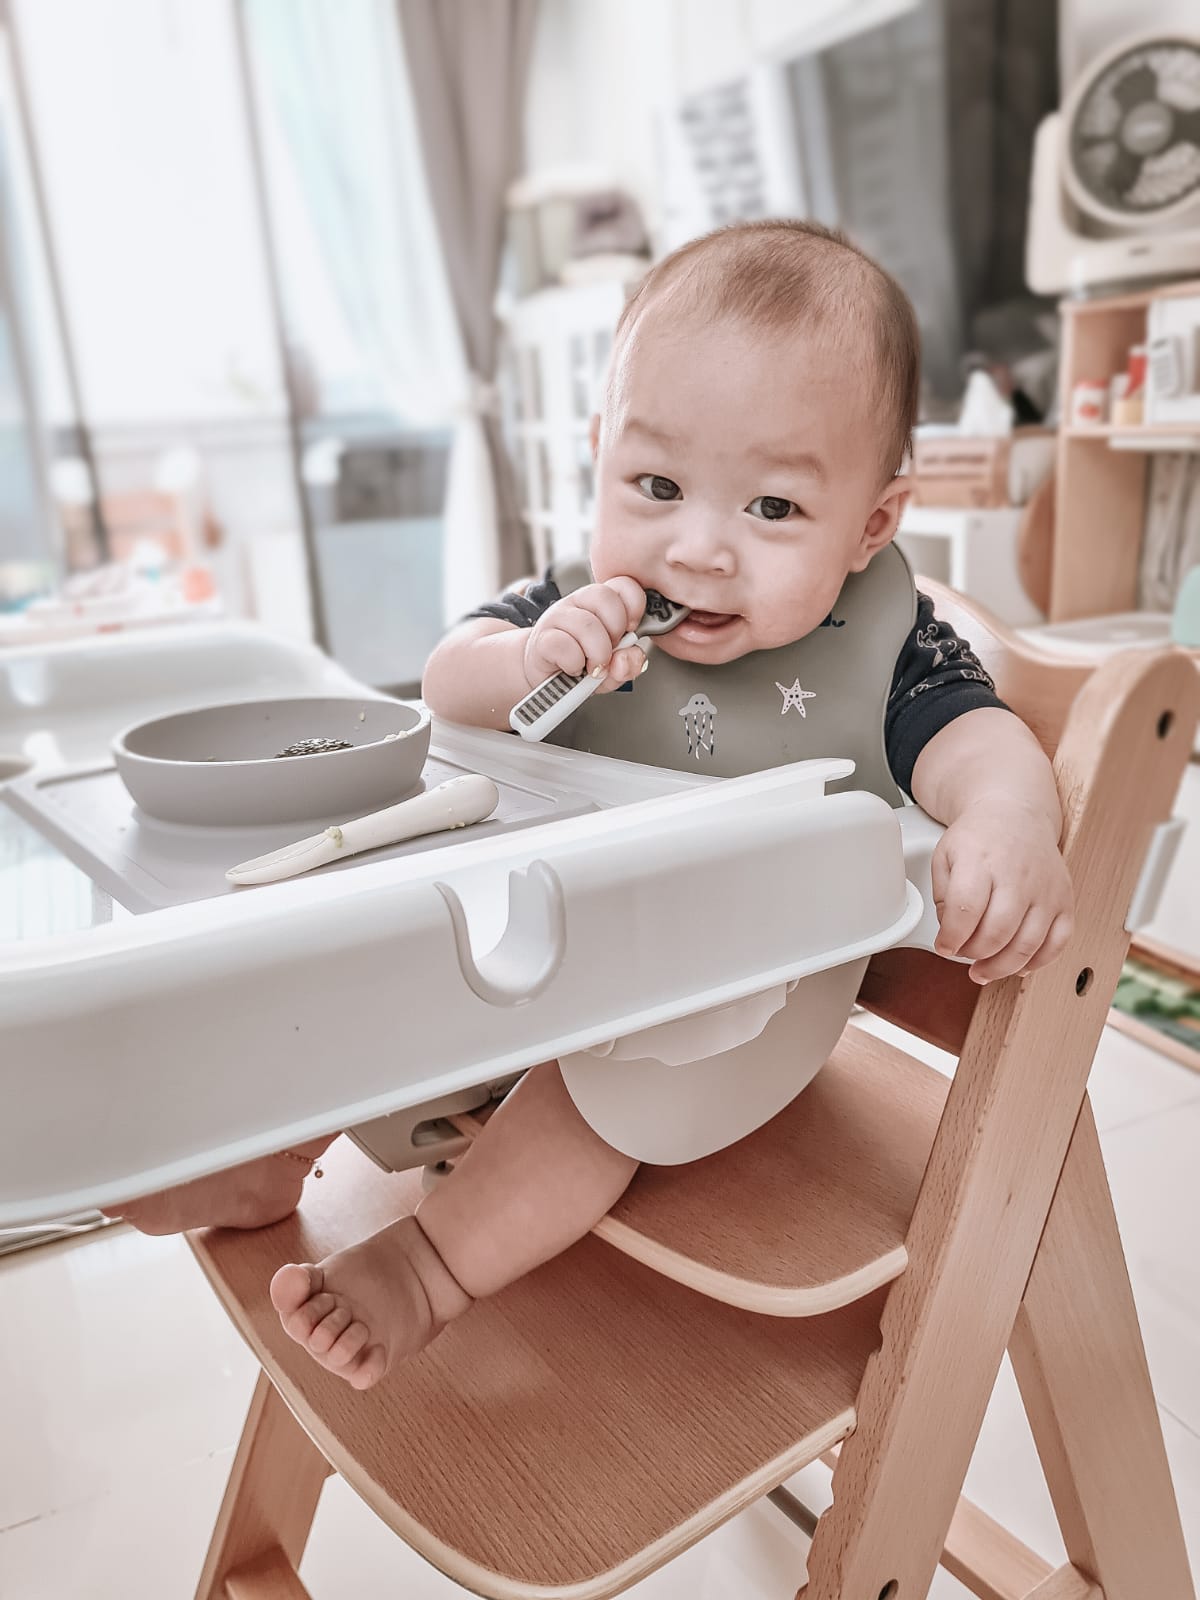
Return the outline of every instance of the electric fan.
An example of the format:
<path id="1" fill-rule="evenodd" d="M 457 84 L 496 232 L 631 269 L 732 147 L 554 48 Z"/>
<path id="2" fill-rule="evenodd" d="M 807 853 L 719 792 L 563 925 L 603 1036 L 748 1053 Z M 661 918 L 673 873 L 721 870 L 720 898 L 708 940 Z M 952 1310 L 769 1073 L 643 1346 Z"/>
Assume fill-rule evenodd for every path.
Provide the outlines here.
<path id="1" fill-rule="evenodd" d="M 1147 278 L 1181 276 L 1200 269 L 1200 37 L 1150 36 L 1126 40 L 1088 64 L 1061 111 L 1044 120 L 1036 136 L 1027 245 L 1027 277 L 1033 290 L 1048 293 Z"/>

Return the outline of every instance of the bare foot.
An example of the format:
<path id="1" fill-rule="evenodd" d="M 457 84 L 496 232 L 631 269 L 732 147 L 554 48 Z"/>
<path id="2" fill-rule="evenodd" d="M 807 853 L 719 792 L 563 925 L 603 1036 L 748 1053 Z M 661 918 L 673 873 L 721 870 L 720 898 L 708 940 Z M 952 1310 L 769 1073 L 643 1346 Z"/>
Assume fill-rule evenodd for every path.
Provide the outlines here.
<path id="1" fill-rule="evenodd" d="M 172 1234 L 199 1227 L 214 1226 L 251 1229 L 270 1225 L 293 1213 L 299 1203 L 304 1182 L 316 1158 L 323 1153 L 338 1135 L 327 1135 L 294 1148 L 286 1155 L 273 1155 L 155 1194 L 103 1210 L 104 1214 L 127 1221 L 140 1232 L 153 1235 Z"/>
<path id="2" fill-rule="evenodd" d="M 270 1295 L 285 1331 L 321 1365 L 361 1391 L 374 1386 L 396 1362 L 418 1353 L 451 1321 L 474 1303 L 453 1277 L 414 1216 L 406 1216 L 352 1247 L 329 1256 L 319 1264 L 290 1264 L 279 1269 L 271 1280 Z"/>

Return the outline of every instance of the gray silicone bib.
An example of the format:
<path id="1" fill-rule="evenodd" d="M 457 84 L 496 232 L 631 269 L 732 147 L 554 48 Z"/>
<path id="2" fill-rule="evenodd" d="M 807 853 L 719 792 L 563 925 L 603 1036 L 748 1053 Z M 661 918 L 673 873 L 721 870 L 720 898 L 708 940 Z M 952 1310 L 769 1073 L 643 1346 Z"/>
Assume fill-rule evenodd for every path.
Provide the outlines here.
<path id="1" fill-rule="evenodd" d="M 695 665 L 652 650 L 649 668 L 630 690 L 593 696 L 550 736 L 550 743 L 649 765 L 729 777 L 818 757 L 845 757 L 855 761 L 855 775 L 829 788 L 865 789 L 898 806 L 903 799 L 887 765 L 884 740 L 884 715 L 898 657 L 916 619 L 916 594 L 907 560 L 890 544 L 860 573 L 850 574 L 829 617 L 808 635 L 789 646 L 751 654 L 721 666 Z M 594 581 L 585 564 L 574 564 L 552 573 L 563 595 Z"/>

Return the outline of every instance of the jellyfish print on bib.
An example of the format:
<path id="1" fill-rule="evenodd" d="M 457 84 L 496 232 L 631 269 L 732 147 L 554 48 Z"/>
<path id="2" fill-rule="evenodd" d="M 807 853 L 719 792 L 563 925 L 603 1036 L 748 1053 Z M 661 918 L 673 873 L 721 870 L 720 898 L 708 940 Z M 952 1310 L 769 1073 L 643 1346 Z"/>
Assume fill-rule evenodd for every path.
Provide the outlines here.
<path id="1" fill-rule="evenodd" d="M 712 757 L 715 753 L 715 719 L 718 709 L 704 693 L 697 693 L 677 713 L 683 720 L 689 754 L 699 761 L 702 750 Z"/>

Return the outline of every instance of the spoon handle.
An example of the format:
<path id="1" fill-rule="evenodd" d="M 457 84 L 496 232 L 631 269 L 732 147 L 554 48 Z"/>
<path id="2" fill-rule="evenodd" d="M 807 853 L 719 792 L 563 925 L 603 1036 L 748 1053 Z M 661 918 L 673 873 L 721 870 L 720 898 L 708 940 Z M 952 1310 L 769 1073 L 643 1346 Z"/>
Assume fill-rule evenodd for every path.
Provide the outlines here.
<path id="1" fill-rule="evenodd" d="M 471 825 L 491 815 L 499 801 L 499 792 L 490 778 L 469 774 L 450 780 L 427 792 L 235 866 L 225 872 L 228 882 L 247 885 L 281 881 L 350 855 L 440 831 Z"/>

